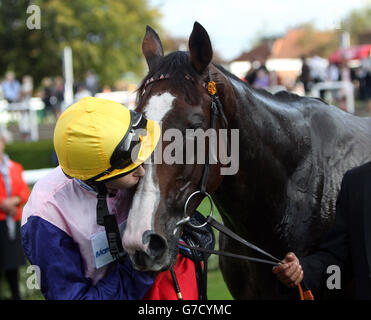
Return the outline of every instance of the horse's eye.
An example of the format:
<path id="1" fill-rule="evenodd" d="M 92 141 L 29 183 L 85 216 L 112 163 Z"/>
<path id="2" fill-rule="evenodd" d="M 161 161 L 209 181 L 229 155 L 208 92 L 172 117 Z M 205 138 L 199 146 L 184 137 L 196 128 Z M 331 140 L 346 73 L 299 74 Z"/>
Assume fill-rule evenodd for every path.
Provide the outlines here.
<path id="1" fill-rule="evenodd" d="M 196 129 L 200 128 L 202 129 L 204 125 L 204 117 L 202 114 L 198 113 L 193 113 L 190 117 L 189 115 L 188 121 L 189 123 L 188 128 L 192 129 Z"/>
<path id="2" fill-rule="evenodd" d="M 203 122 L 198 122 L 200 123 L 195 123 L 191 124 L 190 129 L 202 129 L 203 127 Z"/>

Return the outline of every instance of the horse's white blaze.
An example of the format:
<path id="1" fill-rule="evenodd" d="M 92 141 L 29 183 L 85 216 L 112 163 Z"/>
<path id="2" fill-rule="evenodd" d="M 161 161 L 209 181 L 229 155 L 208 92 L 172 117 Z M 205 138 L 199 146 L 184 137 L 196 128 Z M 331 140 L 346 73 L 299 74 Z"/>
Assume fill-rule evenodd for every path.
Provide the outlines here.
<path id="1" fill-rule="evenodd" d="M 143 112 L 145 116 L 149 119 L 159 122 L 161 122 L 169 111 L 173 108 L 173 102 L 175 98 L 176 97 L 167 92 L 162 93 L 162 94 L 154 96 L 151 97 Z"/>
<path id="2" fill-rule="evenodd" d="M 153 165 L 149 165 L 146 169 L 146 174 L 141 179 L 134 197 L 131 209 L 130 209 L 123 238 L 123 245 L 126 251 L 132 255 L 138 250 L 146 252 L 148 247 L 148 243 L 143 244 L 143 234 L 145 231 L 153 229 L 153 221 L 154 215 L 157 209 L 160 196 L 159 193 L 159 189 L 153 178 Z"/>
<path id="3" fill-rule="evenodd" d="M 126 251 L 132 255 L 138 250 L 146 252 L 148 248 L 148 243 L 144 244 L 143 241 L 143 233 L 149 230 L 153 230 L 154 217 L 157 210 L 160 198 L 160 190 L 157 181 L 155 181 L 154 164 L 149 164 L 146 168 L 146 172 L 140 181 L 133 199 L 132 207 L 130 209 L 123 238 L 123 244 Z M 172 108 L 175 97 L 169 93 L 167 92 L 151 97 L 143 112 L 145 116 L 149 119 L 156 121 L 160 123 Z"/>

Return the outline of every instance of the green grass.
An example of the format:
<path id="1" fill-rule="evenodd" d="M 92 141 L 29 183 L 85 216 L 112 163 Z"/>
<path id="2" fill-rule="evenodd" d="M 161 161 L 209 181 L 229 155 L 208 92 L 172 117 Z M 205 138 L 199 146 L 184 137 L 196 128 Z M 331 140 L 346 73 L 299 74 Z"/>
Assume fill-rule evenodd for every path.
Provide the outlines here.
<path id="1" fill-rule="evenodd" d="M 28 263 L 26 266 L 23 266 L 19 268 L 19 286 L 21 297 L 24 300 L 44 300 L 44 298 L 40 290 L 36 289 L 28 289 L 27 286 L 27 281 L 30 276 L 32 276 L 32 273 L 27 273 L 27 269 L 29 265 Z M 11 294 L 8 285 L 4 276 L 2 276 L 0 283 L 0 300 L 7 299 L 11 299 Z"/>
<path id="2" fill-rule="evenodd" d="M 229 291 L 223 279 L 223 277 L 219 268 L 217 269 L 212 271 L 208 270 L 208 288 L 207 292 L 209 301 L 210 300 L 233 300 L 233 298 L 229 292 Z"/>
<path id="3" fill-rule="evenodd" d="M 219 257 L 215 255 L 211 255 L 208 261 L 208 287 L 207 292 L 209 300 L 229 300 L 233 299 L 225 283 L 219 267 Z M 200 212 L 206 217 L 210 212 L 210 205 L 208 199 L 205 198 L 201 203 L 197 209 Z M 214 204 L 214 211 L 213 216 L 218 222 L 222 222 L 219 212 Z M 215 249 L 217 250 L 219 246 L 218 243 L 218 239 L 219 233 L 214 231 L 216 239 Z"/>

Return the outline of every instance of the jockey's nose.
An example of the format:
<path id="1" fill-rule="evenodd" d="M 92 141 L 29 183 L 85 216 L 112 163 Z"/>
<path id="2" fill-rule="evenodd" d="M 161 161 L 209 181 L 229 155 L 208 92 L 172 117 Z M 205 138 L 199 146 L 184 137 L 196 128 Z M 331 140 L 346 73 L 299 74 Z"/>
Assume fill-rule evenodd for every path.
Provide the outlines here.
<path id="1" fill-rule="evenodd" d="M 141 177 L 144 176 L 145 172 L 145 168 L 144 170 L 143 165 L 140 165 L 133 173 L 133 175 L 137 177 Z"/>

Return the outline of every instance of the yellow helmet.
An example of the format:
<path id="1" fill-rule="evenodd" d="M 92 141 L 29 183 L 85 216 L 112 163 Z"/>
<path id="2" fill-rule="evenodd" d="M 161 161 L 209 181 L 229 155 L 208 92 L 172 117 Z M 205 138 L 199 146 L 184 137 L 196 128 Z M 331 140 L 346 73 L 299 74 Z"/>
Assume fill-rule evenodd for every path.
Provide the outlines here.
<path id="1" fill-rule="evenodd" d="M 129 173 L 143 163 L 153 152 L 159 140 L 160 134 L 160 126 L 154 121 L 147 119 L 140 113 L 128 109 L 119 103 L 109 100 L 92 97 L 88 97 L 80 100 L 64 111 L 57 121 L 54 133 L 54 145 L 59 163 L 64 173 L 71 177 L 77 178 L 81 180 L 101 181 L 113 178 Z"/>

